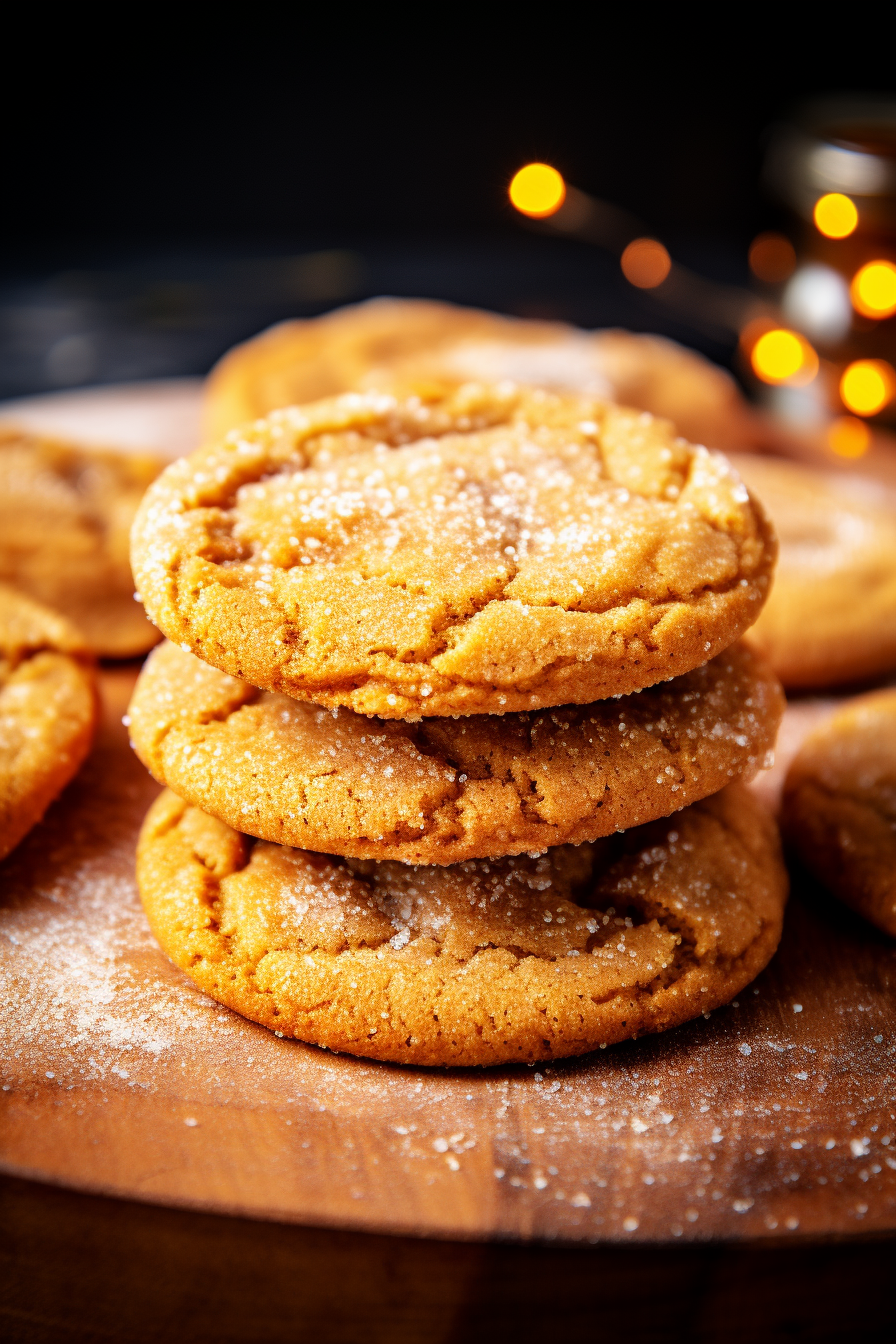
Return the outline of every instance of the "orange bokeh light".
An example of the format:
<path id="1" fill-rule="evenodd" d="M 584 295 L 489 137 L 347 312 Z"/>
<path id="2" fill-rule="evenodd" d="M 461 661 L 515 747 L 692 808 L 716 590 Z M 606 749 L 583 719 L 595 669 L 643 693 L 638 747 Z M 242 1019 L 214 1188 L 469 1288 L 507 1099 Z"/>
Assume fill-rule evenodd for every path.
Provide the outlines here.
<path id="1" fill-rule="evenodd" d="M 566 194 L 566 187 L 563 177 L 556 169 L 545 163 L 535 162 L 522 167 L 514 176 L 509 187 L 510 200 L 514 207 L 522 213 L 532 218 L 545 218 L 555 213 L 563 204 Z"/>
<path id="2" fill-rule="evenodd" d="M 789 239 L 780 233 L 767 232 L 759 235 L 753 240 L 748 253 L 749 265 L 754 275 L 763 282 L 773 284 L 781 283 L 793 273 L 796 265 L 795 249 Z"/>
<path id="3" fill-rule="evenodd" d="M 866 453 L 870 445 L 871 435 L 867 425 L 863 421 L 852 416 L 841 416 L 832 421 L 827 430 L 828 443 L 832 451 L 839 456 L 846 458 L 858 458 Z"/>
<path id="4" fill-rule="evenodd" d="M 659 241 L 649 238 L 640 238 L 630 242 L 623 252 L 620 261 L 623 273 L 628 281 L 637 287 L 646 289 L 658 287 L 669 275 L 672 264 L 668 251 Z"/>
<path id="5" fill-rule="evenodd" d="M 857 208 L 849 196 L 834 192 L 823 195 L 816 203 L 813 213 L 813 218 L 817 228 L 824 236 L 834 239 L 844 238 L 852 234 L 858 225 L 859 219 Z"/>
<path id="6" fill-rule="evenodd" d="M 892 316 L 896 311 L 896 265 L 887 260 L 874 260 L 862 266 L 853 278 L 850 288 L 850 297 L 854 307 L 863 316 L 880 319 Z"/>
<path id="7" fill-rule="evenodd" d="M 847 409 L 860 416 L 871 416 L 876 414 L 888 404 L 896 393 L 896 373 L 890 364 L 882 360 L 859 360 L 850 364 L 843 373 L 840 383 L 840 396 Z"/>
<path id="8" fill-rule="evenodd" d="M 750 353 L 751 365 L 757 377 L 768 384 L 779 385 L 803 386 L 812 381 L 818 372 L 819 363 L 815 349 L 798 333 L 784 328 L 774 328 L 759 336 Z"/>

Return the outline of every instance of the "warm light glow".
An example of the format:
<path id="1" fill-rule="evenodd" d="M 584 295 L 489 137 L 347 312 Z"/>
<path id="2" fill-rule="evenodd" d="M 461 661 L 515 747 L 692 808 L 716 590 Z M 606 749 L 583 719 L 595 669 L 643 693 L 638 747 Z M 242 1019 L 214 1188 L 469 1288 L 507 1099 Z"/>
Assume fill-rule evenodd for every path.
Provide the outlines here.
<path id="1" fill-rule="evenodd" d="M 630 243 L 623 252 L 620 261 L 623 273 L 628 281 L 637 287 L 646 289 L 658 287 L 668 277 L 672 264 L 671 259 L 667 250 L 659 241 L 649 238 L 639 238 Z"/>
<path id="2" fill-rule="evenodd" d="M 814 222 L 819 230 L 824 236 L 835 239 L 845 238 L 855 231 L 859 219 L 858 212 L 853 202 L 848 196 L 834 192 L 822 196 L 816 203 L 813 213 Z"/>
<path id="3" fill-rule="evenodd" d="M 889 364 L 881 360 L 858 360 L 847 367 L 840 380 L 840 394 L 845 407 L 857 415 L 871 416 L 883 409 L 892 399 L 896 390 L 896 373 Z"/>
<path id="4" fill-rule="evenodd" d="M 783 283 L 793 272 L 796 265 L 796 257 L 794 247 L 788 238 L 781 234 L 772 232 L 759 234 L 753 241 L 748 252 L 749 265 L 754 275 L 763 282 L 771 284 Z"/>
<path id="5" fill-rule="evenodd" d="M 863 316 L 880 319 L 888 317 L 896 313 L 896 265 L 887 260 L 875 260 L 863 265 L 853 278 L 850 288 L 850 297 L 855 308 Z"/>
<path id="6" fill-rule="evenodd" d="M 522 213 L 534 218 L 545 218 L 557 212 L 563 203 L 566 195 L 566 186 L 560 173 L 549 165 L 537 162 L 528 164 L 519 170 L 512 179 L 509 189 L 511 203 Z"/>
<path id="7" fill-rule="evenodd" d="M 818 358 L 812 346 L 798 333 L 782 328 L 776 328 L 761 335 L 753 346 L 750 357 L 753 370 L 762 381 L 771 384 L 787 384 L 801 386 L 811 382 L 818 372 Z"/>
<path id="8" fill-rule="evenodd" d="M 841 416 L 830 423 L 827 434 L 829 446 L 835 454 L 847 458 L 858 458 L 866 453 L 870 444 L 871 435 L 867 425 L 863 421 L 850 416 Z"/>

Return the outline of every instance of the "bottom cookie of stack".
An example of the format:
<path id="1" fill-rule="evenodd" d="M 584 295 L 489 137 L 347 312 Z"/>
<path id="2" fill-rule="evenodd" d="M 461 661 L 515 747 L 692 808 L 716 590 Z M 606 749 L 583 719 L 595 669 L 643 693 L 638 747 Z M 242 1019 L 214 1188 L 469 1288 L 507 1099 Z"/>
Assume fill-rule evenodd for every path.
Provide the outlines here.
<path id="1" fill-rule="evenodd" d="M 340 1051 L 387 1061 L 428 1065 L 485 1065 L 555 1059 L 671 1027 L 727 1002 L 768 964 L 780 939 L 787 884 L 776 826 L 761 804 L 743 785 L 735 784 L 670 816 L 585 845 L 560 845 L 539 855 L 415 867 L 395 861 L 347 860 L 246 837 L 165 789 L 146 817 L 138 848 L 138 882 L 147 917 L 163 950 L 210 996 L 280 1034 Z"/>

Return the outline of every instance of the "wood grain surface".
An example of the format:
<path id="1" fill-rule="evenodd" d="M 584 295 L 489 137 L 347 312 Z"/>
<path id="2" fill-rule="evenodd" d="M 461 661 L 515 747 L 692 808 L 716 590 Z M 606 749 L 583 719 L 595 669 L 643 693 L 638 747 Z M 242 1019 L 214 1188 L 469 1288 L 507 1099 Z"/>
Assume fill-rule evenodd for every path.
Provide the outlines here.
<path id="1" fill-rule="evenodd" d="M 276 1037 L 207 1000 L 157 949 L 142 915 L 133 878 L 135 834 L 157 787 L 130 751 L 121 722 L 136 670 L 104 673 L 105 725 L 85 769 L 28 839 L 0 867 L 0 1166 L 9 1174 L 150 1202 L 316 1225 L 439 1237 L 683 1243 L 706 1238 L 781 1239 L 888 1232 L 896 1228 L 896 947 L 798 878 L 780 952 L 766 972 L 734 1004 L 683 1028 L 554 1066 L 476 1071 L 403 1068 L 356 1060 Z M 806 702 L 791 714 L 788 752 L 807 723 L 824 711 L 824 702 Z M 773 777 L 758 786 L 774 793 Z"/>

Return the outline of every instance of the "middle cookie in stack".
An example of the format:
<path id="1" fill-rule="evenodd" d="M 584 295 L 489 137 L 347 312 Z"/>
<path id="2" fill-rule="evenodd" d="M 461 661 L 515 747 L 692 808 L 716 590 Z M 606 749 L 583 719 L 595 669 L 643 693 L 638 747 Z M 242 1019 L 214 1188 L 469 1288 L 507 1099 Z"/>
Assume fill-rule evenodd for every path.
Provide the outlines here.
<path id="1" fill-rule="evenodd" d="M 731 645 L 756 616 L 768 589 L 775 545 L 763 515 L 724 460 L 677 439 L 665 423 L 595 401 L 502 387 L 472 386 L 431 400 L 352 395 L 278 413 L 169 468 L 147 494 L 134 530 L 134 571 L 150 616 L 181 647 L 163 646 L 145 668 L 130 711 L 136 748 L 155 775 L 170 787 L 148 815 L 137 860 L 143 901 L 162 947 L 213 996 L 277 1031 L 362 1055 L 418 1063 L 491 1063 L 562 1056 L 680 1022 L 732 997 L 767 961 L 778 944 L 786 885 L 773 824 L 732 780 L 753 773 L 773 744 L 783 702 L 775 679 L 758 657 Z"/>

